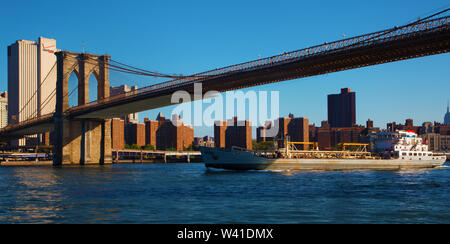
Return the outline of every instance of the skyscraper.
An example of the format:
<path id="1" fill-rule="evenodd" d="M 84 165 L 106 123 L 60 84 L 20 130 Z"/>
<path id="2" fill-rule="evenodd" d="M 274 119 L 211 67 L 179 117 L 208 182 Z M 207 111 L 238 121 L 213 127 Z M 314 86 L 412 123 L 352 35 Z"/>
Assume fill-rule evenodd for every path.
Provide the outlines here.
<path id="1" fill-rule="evenodd" d="M 342 88 L 340 94 L 332 94 L 328 95 L 328 122 L 331 127 L 351 127 L 356 125 L 356 108 L 355 101 L 356 99 L 355 92 L 351 92 L 349 88 Z"/>
<path id="2" fill-rule="evenodd" d="M 0 94 L 0 128 L 6 127 L 8 123 L 8 94 L 7 92 L 3 92 L 1 93 Z"/>
<path id="3" fill-rule="evenodd" d="M 447 113 L 445 114 L 444 121 L 444 125 L 450 125 L 450 112 L 449 103 L 447 106 Z"/>
<path id="4" fill-rule="evenodd" d="M 57 51 L 56 46 L 56 40 L 40 37 L 37 42 L 24 40 L 19 40 L 8 47 L 8 123 L 12 124 L 24 121 L 28 119 L 53 112 L 55 108 L 56 100 L 56 96 L 53 95 L 56 88 L 56 56 L 53 54 Z M 21 140 L 20 145 L 24 145 L 24 140 Z"/>

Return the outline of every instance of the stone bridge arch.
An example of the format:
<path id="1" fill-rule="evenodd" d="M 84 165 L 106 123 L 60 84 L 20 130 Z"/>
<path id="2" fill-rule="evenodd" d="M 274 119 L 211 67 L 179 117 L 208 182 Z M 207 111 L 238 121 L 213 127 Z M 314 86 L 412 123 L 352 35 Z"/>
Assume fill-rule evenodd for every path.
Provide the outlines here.
<path id="1" fill-rule="evenodd" d="M 89 78 L 93 73 L 97 81 L 97 99 L 103 99 L 109 97 L 109 64 L 110 56 L 106 55 L 96 55 L 85 53 L 74 53 L 66 51 L 56 52 L 57 60 L 56 108 L 55 115 L 55 146 L 54 165 L 71 164 L 103 164 L 112 162 L 110 120 L 92 118 L 88 119 L 70 119 L 65 117 L 65 114 L 69 108 L 69 78 L 72 73 L 75 73 L 78 79 L 78 107 L 89 103 Z"/>

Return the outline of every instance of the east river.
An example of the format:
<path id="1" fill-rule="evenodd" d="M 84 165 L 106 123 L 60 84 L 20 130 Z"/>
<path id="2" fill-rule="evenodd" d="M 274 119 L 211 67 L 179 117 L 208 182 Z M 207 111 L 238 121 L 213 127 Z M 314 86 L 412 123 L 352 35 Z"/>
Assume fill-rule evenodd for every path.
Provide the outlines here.
<path id="1" fill-rule="evenodd" d="M 103 166 L 94 166 L 54 168 L 50 166 L 32 167 L 0 167 L 0 223 L 263 223 L 268 224 L 275 223 L 450 223 L 450 162 L 444 168 L 428 170 L 374 171 L 322 171 L 289 173 L 285 172 L 240 172 L 207 170 L 203 164 L 122 164 Z"/>

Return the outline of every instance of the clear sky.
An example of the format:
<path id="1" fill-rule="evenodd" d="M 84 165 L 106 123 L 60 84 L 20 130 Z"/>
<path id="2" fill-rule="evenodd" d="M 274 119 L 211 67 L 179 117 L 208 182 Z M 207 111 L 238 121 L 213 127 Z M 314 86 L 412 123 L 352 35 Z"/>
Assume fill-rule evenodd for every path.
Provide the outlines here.
<path id="1" fill-rule="evenodd" d="M 263 0 L 253 1 L 169 1 L 98 1 L 47 1 L 3 1 L 0 10 L 0 91 L 7 90 L 7 46 L 19 39 L 36 40 L 40 36 L 57 39 L 57 48 L 74 52 L 81 52 L 83 42 L 86 52 L 111 55 L 114 60 L 149 70 L 172 74 L 190 74 L 270 56 L 340 39 L 381 30 L 408 23 L 419 17 L 425 16 L 450 5 L 446 0 L 376 1 L 267 1 Z M 286 116 L 290 113 L 308 118 L 316 125 L 327 118 L 326 95 L 337 92 L 347 86 L 357 93 L 357 124 L 364 124 L 368 118 L 374 120 L 376 126 L 385 128 L 387 122 L 394 121 L 404 123 L 404 119 L 411 118 L 418 124 L 427 121 L 443 121 L 450 89 L 450 53 L 374 66 L 262 86 L 251 89 L 268 91 L 275 90 L 280 92 L 280 116 Z M 141 87 L 163 81 L 149 77 L 131 76 L 110 72 L 110 85 L 128 84 Z M 139 114 L 141 122 L 144 117 L 156 118 L 157 113 L 161 111 L 168 117 L 174 107 L 167 107 L 161 109 L 143 112 Z M 212 128 L 196 128 L 195 136 L 213 135 Z"/>

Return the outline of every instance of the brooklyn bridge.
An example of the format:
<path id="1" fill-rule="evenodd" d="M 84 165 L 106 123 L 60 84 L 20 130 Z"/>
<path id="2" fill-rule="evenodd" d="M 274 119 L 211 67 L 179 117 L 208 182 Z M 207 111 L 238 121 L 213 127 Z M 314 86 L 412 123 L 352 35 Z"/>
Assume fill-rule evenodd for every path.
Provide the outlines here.
<path id="1" fill-rule="evenodd" d="M 406 25 L 396 26 L 392 28 L 310 47 L 248 62 L 187 76 L 177 76 L 165 75 L 140 69 L 114 61 L 110 56 L 62 51 L 55 53 L 57 60 L 56 66 L 57 74 L 56 89 L 48 96 L 56 96 L 56 107 L 53 113 L 42 115 L 36 110 L 36 116 L 22 122 L 10 125 L 0 130 L 0 139 L 6 141 L 40 133 L 53 132 L 55 149 L 54 165 L 71 164 L 82 164 L 92 162 L 103 164 L 112 162 L 111 135 L 111 118 L 171 105 L 171 94 L 182 89 L 193 95 L 195 83 L 202 83 L 203 93 L 212 90 L 221 92 L 289 80 L 397 61 L 444 53 L 450 51 L 450 33 L 449 22 L 450 16 L 439 17 L 432 15 Z M 128 73 L 169 78 L 169 81 L 149 86 L 133 91 L 111 96 L 109 92 L 109 70 Z M 78 79 L 78 105 L 70 109 L 68 97 L 75 91 L 69 91 L 69 77 L 74 72 Z M 89 103 L 89 78 L 93 73 L 98 81 L 97 100 Z"/>

